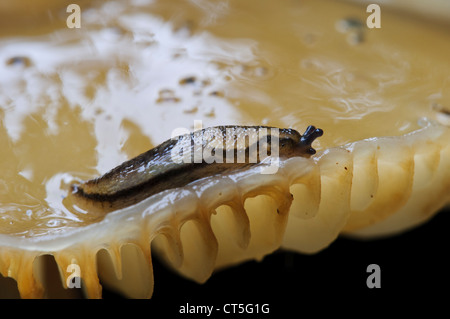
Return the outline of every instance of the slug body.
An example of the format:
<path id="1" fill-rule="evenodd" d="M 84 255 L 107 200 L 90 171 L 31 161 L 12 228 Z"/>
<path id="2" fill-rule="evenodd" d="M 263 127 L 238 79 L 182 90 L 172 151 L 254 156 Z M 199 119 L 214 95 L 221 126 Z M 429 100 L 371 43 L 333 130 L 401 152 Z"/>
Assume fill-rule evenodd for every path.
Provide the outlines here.
<path id="1" fill-rule="evenodd" d="M 82 208 L 89 206 L 108 212 L 132 205 L 148 197 L 168 189 L 182 187 L 196 180 L 214 175 L 242 169 L 255 165 L 260 165 L 262 161 L 273 160 L 278 158 L 303 157 L 309 157 L 316 152 L 311 146 L 312 142 L 323 134 L 322 130 L 310 125 L 303 135 L 292 129 L 282 129 L 265 126 L 218 126 L 204 129 L 170 139 L 150 150 L 134 158 L 123 163 L 102 176 L 88 181 L 80 185 L 72 185 L 72 193 L 76 205 Z"/>

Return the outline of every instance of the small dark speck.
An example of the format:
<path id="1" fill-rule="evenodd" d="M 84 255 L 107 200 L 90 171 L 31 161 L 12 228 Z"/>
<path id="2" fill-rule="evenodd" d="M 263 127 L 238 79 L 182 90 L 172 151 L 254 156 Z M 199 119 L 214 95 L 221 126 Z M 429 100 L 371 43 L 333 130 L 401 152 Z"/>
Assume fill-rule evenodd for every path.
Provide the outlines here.
<path id="1" fill-rule="evenodd" d="M 13 57 L 7 60 L 6 63 L 9 66 L 17 66 L 28 67 L 32 65 L 31 60 L 27 57 L 19 56 L 15 56 L 17 57 Z"/>
<path id="2" fill-rule="evenodd" d="M 375 196 L 372 194 L 369 196 L 372 198 Z"/>
<path id="3" fill-rule="evenodd" d="M 347 170 L 347 167 L 344 167 L 345 170 Z"/>
<path id="4" fill-rule="evenodd" d="M 192 84 L 196 82 L 196 78 L 193 76 L 189 76 L 191 77 L 187 77 L 180 80 L 179 83 L 181 85 Z"/>
<path id="5" fill-rule="evenodd" d="M 363 28 L 364 24 L 360 19 L 352 17 L 350 17 L 343 19 L 339 20 L 336 24 L 336 29 L 340 32 L 345 33 L 343 32 L 347 32 L 350 30 L 359 30 Z"/>
<path id="6" fill-rule="evenodd" d="M 209 95 L 219 97 L 224 97 L 224 96 L 223 92 L 218 91 L 214 91 L 209 94 Z"/>

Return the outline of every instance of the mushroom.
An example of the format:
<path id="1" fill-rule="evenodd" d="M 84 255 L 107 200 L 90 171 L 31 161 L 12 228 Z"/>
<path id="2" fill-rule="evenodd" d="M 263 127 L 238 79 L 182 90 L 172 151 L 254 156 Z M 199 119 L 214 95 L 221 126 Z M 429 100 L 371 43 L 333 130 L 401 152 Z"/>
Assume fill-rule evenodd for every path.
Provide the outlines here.
<path id="1" fill-rule="evenodd" d="M 369 238 L 398 234 L 426 222 L 450 201 L 450 103 L 448 75 L 449 35 L 423 22 L 417 23 L 383 10 L 383 27 L 378 30 L 358 29 L 365 34 L 358 43 L 349 43 L 346 35 L 335 30 L 336 23 L 352 15 L 352 21 L 365 21 L 366 11 L 360 6 L 326 1 L 280 4 L 273 2 L 230 2 L 228 6 L 197 6 L 183 1 L 175 9 L 162 1 L 149 5 L 106 2 L 85 13 L 80 31 L 48 24 L 48 33 L 28 39 L 17 29 L 15 42 L 1 37 L 0 64 L 0 146 L 2 153 L 0 172 L 0 275 L 15 279 L 21 298 L 38 298 L 79 292 L 80 285 L 89 299 L 102 297 L 102 284 L 128 297 L 151 297 L 153 290 L 152 253 L 180 274 L 197 282 L 205 282 L 215 270 L 266 256 L 280 248 L 302 253 L 314 253 L 323 250 L 341 235 Z M 111 210 L 81 205 L 72 192 L 72 185 L 89 185 L 84 181 L 99 177 L 128 160 L 183 132 L 196 131 L 199 116 L 204 128 L 228 125 L 280 127 L 303 131 L 312 123 L 326 133 L 314 142 L 315 155 L 280 158 L 276 174 L 261 174 L 259 165 L 199 176 L 187 183 L 170 186 Z M 195 27 L 187 35 L 176 31 L 187 22 Z M 9 62 L 20 56 L 27 63 L 25 68 Z M 114 183 L 122 184 L 125 170 L 118 170 Z M 161 92 L 171 92 L 171 98 L 160 99 Z M 2 277 L 0 285 L 15 286 Z M 249 24 L 256 15 L 261 23 Z"/>

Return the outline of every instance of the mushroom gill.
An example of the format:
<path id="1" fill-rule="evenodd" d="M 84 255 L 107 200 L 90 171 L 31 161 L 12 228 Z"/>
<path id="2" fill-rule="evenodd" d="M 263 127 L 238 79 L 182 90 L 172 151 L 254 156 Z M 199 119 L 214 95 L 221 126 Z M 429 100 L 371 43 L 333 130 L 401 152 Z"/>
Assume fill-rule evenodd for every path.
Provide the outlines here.
<path id="1" fill-rule="evenodd" d="M 382 8 L 382 29 L 367 29 L 364 23 L 367 16 L 365 6 L 324 0 L 286 3 L 251 1 L 204 2 L 166 1 L 135 1 L 133 5 L 119 1 L 85 3 L 81 30 L 65 28 L 66 8 L 54 0 L 47 3 L 53 18 L 42 14 L 35 29 L 13 23 L 22 11 L 16 5 L 1 4 L 12 13 L 1 20 L 11 25 L 11 33 L 0 37 L 0 150 L 0 293 L 15 286 L 6 277 L 14 278 L 21 298 L 76 296 L 81 289 L 68 289 L 79 280 L 86 297 L 101 298 L 103 285 L 132 298 L 151 298 L 154 285 L 152 259 L 157 256 L 179 273 L 198 282 L 205 282 L 216 269 L 263 257 L 280 248 L 303 253 L 316 253 L 329 245 L 341 234 L 363 239 L 398 234 L 426 222 L 450 201 L 450 84 L 448 80 L 450 43 L 447 29 Z M 102 175 L 113 168 L 171 138 L 173 133 L 198 130 L 199 119 L 204 127 L 230 125 L 286 127 L 301 131 L 314 124 L 326 133 L 312 144 L 318 152 L 310 157 L 281 158 L 277 174 L 261 174 L 258 166 L 205 176 L 180 187 L 166 189 L 118 210 L 106 211 L 78 206 L 71 193 L 71 186 Z"/>

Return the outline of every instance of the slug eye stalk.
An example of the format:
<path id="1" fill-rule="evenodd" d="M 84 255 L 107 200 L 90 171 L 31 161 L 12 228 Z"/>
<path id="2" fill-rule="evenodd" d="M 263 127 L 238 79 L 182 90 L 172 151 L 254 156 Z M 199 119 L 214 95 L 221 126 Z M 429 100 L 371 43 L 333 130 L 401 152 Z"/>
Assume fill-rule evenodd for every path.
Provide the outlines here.
<path id="1" fill-rule="evenodd" d="M 303 146 L 307 148 L 306 152 L 312 155 L 313 155 L 317 152 L 311 146 L 315 139 L 322 136 L 323 134 L 323 130 L 319 128 L 317 128 L 313 126 L 308 126 L 305 132 L 302 136 L 300 140 L 300 142 Z"/>

